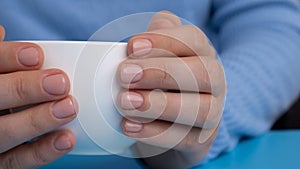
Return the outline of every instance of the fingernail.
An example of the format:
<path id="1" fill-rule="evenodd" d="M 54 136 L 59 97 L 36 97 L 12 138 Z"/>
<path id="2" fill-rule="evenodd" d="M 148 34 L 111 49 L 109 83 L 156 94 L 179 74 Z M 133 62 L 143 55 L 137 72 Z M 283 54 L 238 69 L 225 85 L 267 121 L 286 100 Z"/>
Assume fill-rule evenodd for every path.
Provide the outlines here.
<path id="1" fill-rule="evenodd" d="M 53 104 L 52 111 L 53 114 L 56 118 L 61 119 L 69 117 L 77 113 L 78 111 L 78 106 L 76 101 L 71 99 L 72 98 L 69 98 L 62 100 Z"/>
<path id="2" fill-rule="evenodd" d="M 71 148 L 72 146 L 72 144 L 69 138 L 67 137 L 69 136 L 64 135 L 59 137 L 55 140 L 54 145 L 56 149 L 61 151 L 62 150 L 66 150 Z"/>
<path id="3" fill-rule="evenodd" d="M 65 75 L 59 74 L 55 74 L 57 75 L 51 75 L 44 78 L 42 82 L 43 87 L 46 92 L 52 95 L 63 95 L 66 91 L 66 80 L 64 76 Z"/>
<path id="4" fill-rule="evenodd" d="M 18 53 L 18 59 L 21 64 L 25 66 L 34 66 L 38 64 L 39 62 L 39 53 L 37 49 L 33 47 L 28 47 L 30 48 L 21 49 Z"/>
<path id="5" fill-rule="evenodd" d="M 127 120 L 124 125 L 125 131 L 128 132 L 132 133 L 136 133 L 141 131 L 143 126 L 142 125 L 141 123 L 129 121 Z"/>
<path id="6" fill-rule="evenodd" d="M 126 92 L 122 94 L 121 101 L 121 107 L 126 110 L 130 110 L 139 108 L 143 103 L 143 98 L 139 93 L 133 92 Z"/>
<path id="7" fill-rule="evenodd" d="M 137 57 L 146 55 L 146 54 L 150 53 L 150 52 L 152 48 L 152 43 L 147 39 L 134 39 L 133 42 L 133 52 L 134 56 L 138 56 Z"/>
<path id="8" fill-rule="evenodd" d="M 155 28 L 163 29 L 175 27 L 174 26 L 177 24 L 173 22 L 169 19 L 163 18 L 159 18 L 161 19 L 154 19 L 156 20 L 152 22 L 151 25 L 154 25 Z M 167 15 L 169 15 L 168 13 Z"/>
<path id="9" fill-rule="evenodd" d="M 133 64 L 123 64 L 121 67 L 121 78 L 122 82 L 127 83 L 131 83 L 139 81 L 142 77 L 143 73 L 143 69 L 139 65 Z"/>

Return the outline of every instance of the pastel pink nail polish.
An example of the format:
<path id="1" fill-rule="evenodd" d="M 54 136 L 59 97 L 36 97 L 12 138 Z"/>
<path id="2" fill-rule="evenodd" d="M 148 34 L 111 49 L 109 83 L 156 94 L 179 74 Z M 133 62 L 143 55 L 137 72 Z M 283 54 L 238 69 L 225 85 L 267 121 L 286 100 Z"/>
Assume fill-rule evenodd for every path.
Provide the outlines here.
<path id="1" fill-rule="evenodd" d="M 143 126 L 142 127 L 142 123 L 140 123 L 129 121 L 127 120 L 124 125 L 124 127 L 127 133 L 128 132 L 133 133 L 137 133 L 141 131 Z"/>
<path id="2" fill-rule="evenodd" d="M 59 101 L 53 104 L 52 109 L 53 114 L 56 118 L 60 119 L 67 118 L 77 113 L 78 111 L 78 106 L 75 100 L 69 99 L 71 98 L 66 98 L 66 99 Z"/>
<path id="3" fill-rule="evenodd" d="M 66 84 L 66 80 L 64 76 L 65 75 L 59 74 L 54 74 L 56 75 L 51 75 L 44 78 L 42 82 L 43 87 L 45 91 L 51 95 L 61 95 L 65 94 L 65 93 L 67 89 Z"/>
<path id="4" fill-rule="evenodd" d="M 140 108 L 138 107 L 142 106 L 143 102 L 143 98 L 139 93 L 133 92 L 126 92 L 122 94 L 121 99 L 121 107 L 126 110 L 130 110 Z"/>
<path id="5" fill-rule="evenodd" d="M 123 83 L 127 83 L 127 84 L 136 82 L 140 80 L 142 78 L 143 74 L 143 70 L 141 66 L 134 64 L 123 64 L 121 67 L 121 80 Z"/>
<path id="6" fill-rule="evenodd" d="M 39 53 L 37 49 L 33 47 L 28 47 L 30 48 L 21 49 L 18 53 L 18 59 L 21 64 L 25 66 L 34 66 L 38 64 L 39 62 Z"/>
<path id="7" fill-rule="evenodd" d="M 54 145 L 56 149 L 61 151 L 63 150 L 67 150 L 71 148 L 72 146 L 72 144 L 69 138 L 67 137 L 69 136 L 64 135 L 59 137 L 55 140 Z"/>
<path id="8" fill-rule="evenodd" d="M 152 44 L 150 40 L 146 39 L 134 39 L 133 42 L 133 55 L 137 57 L 140 57 L 150 53 L 150 52 L 152 48 Z"/>

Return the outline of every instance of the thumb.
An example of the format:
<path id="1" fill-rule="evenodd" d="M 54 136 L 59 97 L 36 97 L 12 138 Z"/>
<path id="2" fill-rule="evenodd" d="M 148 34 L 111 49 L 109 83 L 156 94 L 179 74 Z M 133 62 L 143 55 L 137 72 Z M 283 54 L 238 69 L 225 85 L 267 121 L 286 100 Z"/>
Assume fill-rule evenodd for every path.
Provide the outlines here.
<path id="1" fill-rule="evenodd" d="M 148 27 L 147 31 L 151 31 L 159 29 L 163 29 L 176 27 L 181 25 L 181 21 L 180 20 L 177 16 L 172 13 L 168 11 L 162 11 L 160 12 L 159 12 L 153 16 Z"/>

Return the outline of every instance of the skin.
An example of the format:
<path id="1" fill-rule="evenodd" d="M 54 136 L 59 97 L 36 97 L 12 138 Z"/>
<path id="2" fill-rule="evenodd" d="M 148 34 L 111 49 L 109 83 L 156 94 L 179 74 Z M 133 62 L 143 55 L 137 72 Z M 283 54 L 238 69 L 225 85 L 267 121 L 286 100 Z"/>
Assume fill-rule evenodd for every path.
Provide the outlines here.
<path id="1" fill-rule="evenodd" d="M 60 127 L 66 124 L 74 119 L 78 110 L 75 99 L 68 95 L 69 89 L 69 81 L 65 73 L 60 70 L 55 69 L 45 70 L 39 70 L 43 62 L 43 53 L 40 47 L 34 44 L 17 42 L 3 42 L 5 34 L 4 28 L 0 25 L 0 113 L 0 164 L 1 168 L 14 169 L 28 169 L 40 167 L 55 160 L 71 150 L 75 144 L 75 140 L 74 136 L 70 131 L 64 130 L 56 130 Z M 29 48 L 37 50 L 37 63 L 33 65 L 23 65 L 18 58 L 19 52 L 23 49 Z M 50 80 L 43 82 L 43 78 L 56 74 L 57 76 L 64 80 L 60 82 L 64 85 L 64 90 L 57 94 L 51 94 L 45 90 L 44 85 L 48 85 L 48 89 L 55 87 L 55 83 Z M 56 110 L 61 116 L 56 116 L 53 114 L 55 105 L 60 105 L 60 109 Z M 12 113 L 7 109 L 21 107 L 25 106 L 17 112 Z M 45 136 L 30 142 L 27 141 L 42 135 Z M 64 109 L 67 111 L 62 111 Z"/>
<path id="2" fill-rule="evenodd" d="M 179 19 L 174 15 L 168 12 L 161 12 L 154 16 L 150 24 L 147 32 L 132 37 L 128 43 L 128 60 L 121 63 L 118 70 L 120 83 L 124 88 L 119 94 L 118 105 L 125 117 L 121 125 L 125 135 L 135 138 L 139 141 L 135 147 L 145 163 L 153 168 L 186 168 L 200 162 L 208 151 L 217 133 L 222 110 L 222 105 L 225 93 L 225 83 L 223 70 L 216 58 L 214 50 L 210 45 L 202 31 L 194 26 L 182 26 Z M 58 69 L 44 70 L 39 70 L 43 62 L 43 53 L 39 46 L 30 43 L 12 42 L 3 42 L 5 33 L 4 28 L 0 26 L 0 98 L 6 98 L 0 100 L 0 166 L 4 168 L 11 168 L 16 169 L 23 168 L 27 169 L 40 167 L 55 160 L 70 151 L 75 146 L 75 137 L 69 130 L 56 130 L 71 121 L 75 118 L 78 110 L 75 99 L 68 94 L 70 84 L 65 73 Z M 43 79 L 52 75 L 59 75 L 64 78 L 65 91 L 59 94 L 51 94 L 45 90 Z M 34 65 L 25 65 L 20 63 L 18 56 L 20 50 L 31 47 L 36 49 L 38 54 L 38 62 Z M 124 82 L 124 69 L 133 64 L 138 65 L 142 68 L 142 72 L 129 72 L 130 76 L 138 80 Z M 141 45 L 133 45 L 139 39 L 145 39 L 151 42 L 150 51 L 141 53 Z M 60 103 L 61 109 L 69 111 L 62 117 L 55 116 L 54 106 Z M 163 149 L 164 153 L 149 157 L 143 156 L 150 149 Z M 26 106 L 13 114 L 8 109 L 21 107 Z M 199 141 L 200 133 L 208 133 L 204 140 Z M 50 81 L 45 85 L 55 87 L 55 83 Z M 176 80 L 168 74 L 175 72 Z M 175 119 L 184 112 L 184 118 Z M 150 92 L 153 89 L 161 89 L 161 91 Z M 134 95 L 143 98 L 131 97 L 127 95 Z M 191 109 L 196 110 L 196 114 L 191 113 Z M 169 129 L 170 126 L 175 126 L 175 130 Z M 163 131 L 168 131 L 166 137 Z M 39 139 L 33 139 L 42 135 Z M 35 141 L 26 142 L 31 139 Z M 164 105 L 162 110 L 160 105 Z"/>
<path id="3" fill-rule="evenodd" d="M 163 11 L 154 16 L 146 32 L 133 36 L 128 43 L 128 59 L 119 65 L 118 72 L 119 82 L 124 89 L 119 94 L 118 106 L 122 111 L 125 117 L 122 124 L 122 128 L 125 135 L 135 138 L 139 141 L 136 145 L 136 151 L 142 155 L 158 147 L 166 151 L 154 156 L 148 157 L 143 157 L 143 161 L 149 166 L 153 168 L 187 168 L 194 165 L 202 160 L 207 153 L 217 133 L 222 112 L 222 106 L 226 88 L 223 69 L 215 56 L 215 52 L 202 31 L 198 28 L 194 26 L 185 26 L 181 25 L 179 18 L 169 12 Z M 199 141 L 201 132 L 207 133 L 206 138 Z M 128 69 L 133 64 L 139 66 L 142 70 L 136 69 Z M 183 119 L 175 121 L 179 113 L 183 113 Z M 190 111 L 196 104 L 196 116 Z M 145 39 L 152 43 L 146 45 L 138 42 L 145 42 Z M 168 74 L 175 72 L 175 78 Z M 151 91 L 155 89 L 161 89 L 161 92 Z M 175 129 L 168 128 L 176 125 Z M 182 134 L 185 137 L 177 137 Z M 165 130 L 169 132 L 166 136 Z M 160 105 L 164 105 L 163 110 Z M 180 108 L 184 109 L 180 112 Z"/>

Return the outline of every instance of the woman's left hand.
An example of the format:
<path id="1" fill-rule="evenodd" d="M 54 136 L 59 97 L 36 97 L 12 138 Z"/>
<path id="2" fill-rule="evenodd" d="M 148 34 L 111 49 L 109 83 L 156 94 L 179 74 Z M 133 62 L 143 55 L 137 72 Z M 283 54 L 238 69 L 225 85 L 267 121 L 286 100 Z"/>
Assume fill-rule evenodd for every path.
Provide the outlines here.
<path id="1" fill-rule="evenodd" d="M 129 59 L 123 62 L 119 65 L 118 74 L 119 82 L 124 89 L 119 94 L 118 105 L 125 117 L 122 124 L 122 128 L 125 135 L 132 137 L 138 140 L 136 147 L 139 154 L 150 167 L 157 168 L 186 168 L 194 165 L 202 160 L 208 151 L 213 141 L 216 136 L 221 118 L 226 86 L 223 69 L 216 56 L 215 50 L 211 45 L 203 32 L 195 26 L 187 25 L 181 25 L 179 18 L 168 12 L 160 12 L 153 17 L 146 33 L 136 35 L 129 40 L 128 45 L 128 55 Z"/>

